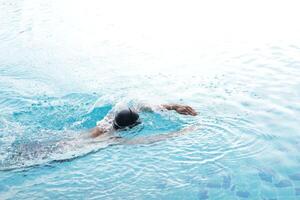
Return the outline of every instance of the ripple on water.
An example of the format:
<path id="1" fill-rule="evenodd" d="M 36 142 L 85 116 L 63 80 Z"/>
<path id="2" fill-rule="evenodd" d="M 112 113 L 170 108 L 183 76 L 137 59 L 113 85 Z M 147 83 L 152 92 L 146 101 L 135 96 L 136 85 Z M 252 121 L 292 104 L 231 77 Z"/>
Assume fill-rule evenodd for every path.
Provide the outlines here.
<path id="1" fill-rule="evenodd" d="M 238 197 L 245 198 L 249 198 L 250 196 L 250 192 L 246 191 L 242 191 L 240 190 L 236 192 L 236 194 Z"/>
<path id="2" fill-rule="evenodd" d="M 202 136 L 201 134 L 202 140 L 206 140 L 205 145 L 206 145 L 203 149 L 204 153 L 210 154 L 214 153 L 218 156 L 223 157 L 230 154 L 232 156 L 225 158 L 232 160 L 244 159 L 248 157 L 254 157 L 258 155 L 264 151 L 266 143 L 263 140 L 264 134 L 252 126 L 251 123 L 239 118 L 230 118 L 226 118 L 214 119 L 210 120 L 204 119 L 202 122 L 201 128 Z"/>
<path id="3" fill-rule="evenodd" d="M 274 171 L 269 169 L 259 169 L 259 171 L 258 175 L 261 180 L 267 182 L 272 183 L 274 179 L 275 173 L 274 175 Z"/>
<path id="4" fill-rule="evenodd" d="M 292 180 L 296 181 L 300 181 L 300 173 L 297 173 L 289 175 L 289 178 Z"/>
<path id="5" fill-rule="evenodd" d="M 280 182 L 274 184 L 274 186 L 278 188 L 282 188 L 291 187 L 292 186 L 292 182 L 290 180 L 286 179 L 282 180 L 278 181 Z"/>

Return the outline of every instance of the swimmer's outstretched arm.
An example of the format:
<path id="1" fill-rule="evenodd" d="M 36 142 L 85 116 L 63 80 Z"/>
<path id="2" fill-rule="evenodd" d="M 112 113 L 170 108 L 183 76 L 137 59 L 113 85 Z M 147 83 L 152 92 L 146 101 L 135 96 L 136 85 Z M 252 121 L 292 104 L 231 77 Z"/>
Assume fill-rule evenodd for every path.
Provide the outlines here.
<path id="1" fill-rule="evenodd" d="M 137 144 L 149 144 L 161 141 L 175 137 L 181 136 L 196 130 L 198 129 L 197 125 L 192 125 L 187 127 L 186 127 L 178 131 L 169 133 L 167 134 L 156 135 L 154 136 L 141 137 L 133 139 L 129 139 L 119 138 L 120 145 L 121 144 L 126 144 L 130 145 Z"/>
<path id="2" fill-rule="evenodd" d="M 140 106 L 140 110 L 143 111 L 153 111 L 159 109 L 173 110 L 180 114 L 187 115 L 197 116 L 197 112 L 191 107 L 186 105 L 172 104 L 163 104 L 161 105 L 154 107 L 156 108 L 146 105 L 144 105 Z"/>

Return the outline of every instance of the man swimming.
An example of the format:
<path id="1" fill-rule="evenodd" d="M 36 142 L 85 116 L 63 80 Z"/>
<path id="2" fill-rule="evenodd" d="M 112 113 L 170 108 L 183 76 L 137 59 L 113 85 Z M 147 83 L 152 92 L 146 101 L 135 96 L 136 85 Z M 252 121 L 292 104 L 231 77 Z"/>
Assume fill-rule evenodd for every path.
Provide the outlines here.
<path id="1" fill-rule="evenodd" d="M 129 108 L 120 111 L 115 114 L 111 111 L 104 119 L 97 123 L 97 126 L 93 129 L 91 130 L 90 135 L 91 138 L 95 138 L 102 135 L 110 134 L 116 131 L 133 128 L 134 127 L 141 123 L 141 121 L 138 114 L 139 111 L 154 111 L 153 107 L 147 106 L 142 106 L 138 109 L 133 110 Z M 157 107 L 157 108 L 161 110 L 173 110 L 180 114 L 187 115 L 195 116 L 198 114 L 197 113 L 192 107 L 184 105 L 174 104 L 164 104 Z"/>
<path id="2" fill-rule="evenodd" d="M 37 141 L 32 141 L 25 143 L 17 143 L 13 146 L 12 150 L 5 160 L 4 164 L 0 165 L 0 170 L 14 169 L 15 168 L 34 165 L 45 162 L 52 161 L 57 161 L 61 162 L 65 160 L 73 159 L 82 153 L 80 149 L 85 149 L 85 151 L 91 151 L 95 149 L 103 148 L 109 145 L 114 145 L 123 144 L 127 145 L 146 144 L 154 143 L 174 137 L 180 136 L 186 133 L 196 130 L 198 126 L 196 125 L 188 126 L 178 131 L 155 135 L 130 138 L 130 139 L 120 137 L 112 133 L 122 130 L 126 130 L 135 127 L 141 123 L 138 112 L 143 111 L 153 112 L 156 110 L 164 111 L 165 110 L 173 110 L 180 114 L 187 115 L 196 116 L 197 114 L 195 110 L 189 106 L 174 104 L 169 104 L 167 105 L 163 105 L 151 107 L 152 106 L 138 106 L 139 108 L 132 109 L 128 108 L 115 113 L 114 110 L 110 111 L 107 116 L 97 123 L 97 126 L 87 135 L 85 132 L 77 136 L 56 141 L 47 141 L 43 142 Z M 68 154 L 64 155 L 66 151 Z"/>

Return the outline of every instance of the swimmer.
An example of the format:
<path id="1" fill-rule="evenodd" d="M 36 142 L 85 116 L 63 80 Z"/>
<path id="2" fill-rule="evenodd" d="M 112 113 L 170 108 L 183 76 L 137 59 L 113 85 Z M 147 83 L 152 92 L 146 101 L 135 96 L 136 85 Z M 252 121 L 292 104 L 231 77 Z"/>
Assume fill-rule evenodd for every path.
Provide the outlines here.
<path id="1" fill-rule="evenodd" d="M 141 123 L 138 112 L 141 111 L 148 111 L 153 112 L 154 110 L 152 107 L 148 106 L 141 106 L 139 109 L 133 110 L 129 108 L 118 112 L 114 115 L 114 113 L 110 112 L 104 119 L 97 123 L 97 126 L 93 129 L 91 131 L 89 136 L 92 138 L 96 138 L 100 136 L 109 135 L 116 131 L 129 129 L 134 127 Z M 197 113 L 192 107 L 184 105 L 174 104 L 164 104 L 157 107 L 157 108 L 161 110 L 173 110 L 180 114 L 185 115 L 197 116 Z"/>
<path id="2" fill-rule="evenodd" d="M 196 116 L 197 114 L 195 110 L 189 106 L 174 104 L 170 104 L 166 105 L 162 105 L 153 107 L 147 106 L 140 106 L 136 109 L 125 109 L 118 112 L 110 111 L 102 120 L 98 122 L 96 127 L 87 135 L 86 133 L 79 134 L 78 136 L 57 141 L 47 141 L 43 142 L 37 141 L 33 141 L 22 143 L 16 143 L 13 147 L 4 164 L 0 164 L 0 169 L 13 169 L 20 166 L 32 166 L 32 160 L 36 160 L 41 163 L 48 160 L 52 155 L 52 160 L 61 162 L 65 160 L 73 159 L 77 154 L 78 149 L 90 149 L 99 148 L 98 144 L 104 147 L 111 145 L 125 144 L 125 145 L 148 144 L 179 136 L 197 129 L 197 125 L 188 126 L 178 131 L 157 135 L 137 137 L 127 139 L 118 136 L 112 133 L 122 130 L 127 130 L 136 126 L 141 123 L 138 112 L 146 111 L 147 112 L 153 112 L 156 110 L 173 110 L 180 114 L 187 115 Z M 66 152 L 73 152 L 70 157 L 70 153 L 66 157 L 61 155 Z M 58 158 L 55 157 L 59 154 Z"/>

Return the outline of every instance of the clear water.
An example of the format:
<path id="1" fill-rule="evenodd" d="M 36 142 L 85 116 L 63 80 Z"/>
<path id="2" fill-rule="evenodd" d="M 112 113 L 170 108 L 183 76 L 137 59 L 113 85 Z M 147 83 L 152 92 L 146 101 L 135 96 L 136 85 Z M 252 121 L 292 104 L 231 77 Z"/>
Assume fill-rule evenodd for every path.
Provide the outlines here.
<path id="1" fill-rule="evenodd" d="M 7 1 L 1 0 L 0 5 L 0 194 L 0 199 L 248 199 L 300 199 L 300 127 L 300 49 L 297 5 L 284 3 L 272 3 L 272 9 L 265 3 L 253 1 L 247 4 L 230 1 L 221 4 L 189 2 L 184 4 L 172 2 L 112 1 L 108 3 L 97 1 L 49 1 L 21 0 Z M 198 129 L 181 136 L 151 143 L 131 144 L 118 144 L 109 139 L 94 143 L 75 139 L 90 129 L 112 109 L 119 106 L 136 105 L 143 102 L 154 104 L 173 102 L 191 105 L 200 113 L 197 117 L 181 116 L 173 112 L 165 113 L 142 113 L 143 125 L 133 131 L 120 134 L 125 139 L 145 138 L 169 133 L 194 124 Z M 63 146 L 59 145 L 61 141 L 74 141 Z M 257 8 L 255 16 L 251 15 L 253 8 Z M 215 10 L 221 14 L 215 16 Z"/>

